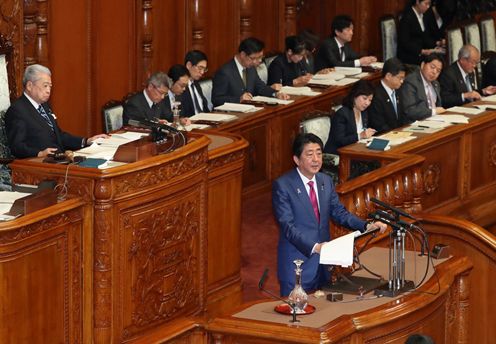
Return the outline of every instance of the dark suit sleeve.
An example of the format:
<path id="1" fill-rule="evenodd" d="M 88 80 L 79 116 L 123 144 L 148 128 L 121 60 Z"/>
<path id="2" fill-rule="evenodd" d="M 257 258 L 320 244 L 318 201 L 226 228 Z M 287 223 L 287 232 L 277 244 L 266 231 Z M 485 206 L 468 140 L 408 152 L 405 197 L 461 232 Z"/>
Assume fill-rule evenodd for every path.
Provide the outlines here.
<path id="1" fill-rule="evenodd" d="M 131 98 L 123 105 L 123 125 L 127 125 L 130 119 L 131 120 L 137 120 L 137 121 L 145 119 L 146 115 L 145 117 L 144 111 L 139 105 L 135 96 Z"/>
<path id="2" fill-rule="evenodd" d="M 342 67 L 354 67 L 354 59 L 356 59 L 357 54 L 349 47 L 347 50 L 345 45 L 345 53 L 347 60 L 342 62 L 339 57 L 339 49 L 336 43 L 332 41 L 334 38 L 329 39 L 331 40 L 326 40 L 322 45 L 319 50 L 317 56 L 319 63 L 318 70 L 320 70 L 329 67 L 341 66 Z"/>
<path id="3" fill-rule="evenodd" d="M 276 83 L 282 83 L 284 87 L 285 86 L 292 86 L 292 83 L 290 84 L 285 83 L 284 76 L 284 67 L 280 62 L 279 58 L 276 58 L 270 65 L 268 71 L 268 80 L 267 85 L 272 85 Z"/>
<path id="4" fill-rule="evenodd" d="M 234 96 L 230 93 L 232 76 L 229 76 L 224 68 L 220 68 L 222 69 L 218 70 L 213 79 L 212 102 L 214 106 L 218 106 L 222 105 L 227 102 L 236 103 L 240 103 L 240 96 Z"/>
<path id="5" fill-rule="evenodd" d="M 375 95 L 373 99 L 371 104 L 368 109 L 369 121 L 369 126 L 374 129 L 378 132 L 381 133 L 389 130 L 389 126 L 387 125 L 386 120 L 384 114 L 386 113 L 386 109 L 384 107 L 384 103 L 382 97 L 381 99 L 379 95 Z"/>
<path id="6" fill-rule="evenodd" d="M 40 150 L 36 147 L 29 145 L 27 123 L 23 117 L 22 113 L 17 107 L 11 106 L 7 111 L 5 117 L 5 122 L 8 141 L 12 155 L 19 158 L 32 157 L 36 157 Z"/>
<path id="7" fill-rule="evenodd" d="M 352 130 L 352 126 L 345 114 L 345 109 L 337 112 L 332 119 L 331 124 L 331 136 L 333 140 L 336 144 L 337 148 L 341 147 L 355 143 L 359 140 L 358 134 Z"/>
<path id="8" fill-rule="evenodd" d="M 442 103 L 445 108 L 462 105 L 464 102 L 462 98 L 462 94 L 457 84 L 456 76 L 452 72 L 451 70 L 446 70 L 440 75 L 439 79 L 441 90 Z"/>
<path id="9" fill-rule="evenodd" d="M 402 86 L 399 90 L 401 102 L 400 105 L 405 118 L 409 122 L 413 122 L 417 120 L 421 120 L 426 118 L 432 115 L 432 111 L 429 109 L 428 105 L 424 99 L 420 97 L 419 92 L 425 92 L 422 86 L 420 90 L 417 84 L 418 83 L 414 83 L 409 80 L 405 80 L 404 84 Z"/>
<path id="10" fill-rule="evenodd" d="M 303 230 L 295 225 L 294 213 L 292 208 L 293 206 L 291 199 L 288 193 L 288 187 L 282 184 L 285 183 L 279 179 L 274 181 L 272 191 L 272 199 L 273 211 L 280 228 L 282 235 L 302 253 L 309 257 L 311 256 L 311 252 L 316 242 L 309 240 L 305 230 Z"/>

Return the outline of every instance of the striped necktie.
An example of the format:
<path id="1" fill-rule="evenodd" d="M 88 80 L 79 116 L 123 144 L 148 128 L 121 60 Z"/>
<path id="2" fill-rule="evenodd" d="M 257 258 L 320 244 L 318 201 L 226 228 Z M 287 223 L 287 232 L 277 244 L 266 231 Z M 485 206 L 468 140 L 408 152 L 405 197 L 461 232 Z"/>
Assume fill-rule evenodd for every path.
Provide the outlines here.
<path id="1" fill-rule="evenodd" d="M 53 131 L 54 129 L 53 123 L 50 120 L 48 115 L 42 105 L 40 104 L 37 110 L 39 113 L 44 119 Z"/>

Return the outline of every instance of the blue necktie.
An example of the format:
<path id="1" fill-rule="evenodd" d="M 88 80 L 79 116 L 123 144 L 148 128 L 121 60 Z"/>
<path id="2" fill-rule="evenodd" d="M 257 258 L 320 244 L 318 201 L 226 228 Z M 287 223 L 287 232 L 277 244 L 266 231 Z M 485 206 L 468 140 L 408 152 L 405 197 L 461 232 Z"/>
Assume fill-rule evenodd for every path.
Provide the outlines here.
<path id="1" fill-rule="evenodd" d="M 42 105 L 39 105 L 38 109 L 37 109 L 40 114 L 45 120 L 52 130 L 53 132 L 54 128 L 54 127 L 51 121 L 50 120 L 48 115 Z"/>
<path id="2" fill-rule="evenodd" d="M 394 89 L 393 92 L 391 94 L 391 100 L 396 114 L 397 116 L 397 102 L 396 97 Z"/>

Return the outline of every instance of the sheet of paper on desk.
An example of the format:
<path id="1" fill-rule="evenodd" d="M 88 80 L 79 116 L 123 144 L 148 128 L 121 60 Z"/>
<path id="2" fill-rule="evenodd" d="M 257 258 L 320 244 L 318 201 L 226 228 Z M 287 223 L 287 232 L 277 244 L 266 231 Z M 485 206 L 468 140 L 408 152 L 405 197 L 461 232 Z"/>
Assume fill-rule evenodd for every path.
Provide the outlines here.
<path id="1" fill-rule="evenodd" d="M 472 115 L 477 115 L 482 113 L 485 111 L 482 109 L 478 109 L 470 107 L 466 107 L 457 106 L 449 108 L 448 107 L 447 111 L 457 113 Z"/>
<path id="2" fill-rule="evenodd" d="M 450 123 L 465 124 L 469 122 L 469 120 L 466 116 L 462 115 L 452 114 L 454 115 L 447 115 L 441 114 L 443 115 L 436 115 L 432 116 L 427 119 L 429 121 L 433 121 Z"/>
<path id="3" fill-rule="evenodd" d="M 219 111 L 236 112 L 254 112 L 263 109 L 263 107 L 256 107 L 253 105 L 245 104 L 231 103 L 227 102 L 222 105 L 214 108 L 214 109 Z"/>
<path id="4" fill-rule="evenodd" d="M 256 102 L 275 103 L 283 105 L 287 105 L 290 104 L 294 102 L 294 100 L 287 100 L 270 97 L 260 96 L 256 96 L 251 99 Z"/>
<path id="5" fill-rule="evenodd" d="M 113 135 L 108 138 L 100 138 L 94 141 L 94 143 L 101 145 L 99 146 L 117 147 L 123 144 L 137 140 L 142 136 L 145 134 L 141 133 L 132 133 L 136 135 L 128 135 L 133 137 L 130 137 L 132 138 L 117 134 Z M 139 136 L 137 135 L 135 134 L 139 134 Z"/>
<path id="6" fill-rule="evenodd" d="M 30 193 L 25 193 L 14 191 L 3 191 L 1 192 L 0 193 L 0 204 L 8 204 L 12 205 L 16 200 L 26 196 L 30 195 Z"/>
<path id="7" fill-rule="evenodd" d="M 84 156 L 87 158 L 104 159 L 108 160 L 112 159 L 118 147 L 119 146 L 109 146 L 94 144 L 79 150 L 75 152 L 75 156 Z"/>
<path id="8" fill-rule="evenodd" d="M 496 110 L 496 104 L 487 103 L 485 104 L 481 104 L 473 105 L 476 107 L 484 111 L 487 111 L 492 110 L 492 111 Z"/>
<path id="9" fill-rule="evenodd" d="M 305 87 L 301 87 L 283 86 L 280 91 L 289 95 L 293 95 L 312 96 L 316 96 L 321 94 L 320 92 L 312 91 L 309 87 L 303 86 Z"/>
<path id="10" fill-rule="evenodd" d="M 328 72 L 330 73 L 314 74 L 310 82 L 313 83 L 314 81 L 321 80 L 339 80 L 345 78 L 345 75 L 341 73 L 335 72 Z"/>
<path id="11" fill-rule="evenodd" d="M 205 129 L 209 127 L 209 125 L 203 124 L 189 124 L 191 125 L 183 126 L 184 127 L 186 131 L 190 131 L 196 129 Z"/>
<path id="12" fill-rule="evenodd" d="M 113 134 L 110 136 L 112 137 L 120 139 L 128 140 L 130 141 L 128 142 L 137 140 L 144 136 L 148 136 L 148 133 L 138 132 L 127 131 L 125 132 Z"/>
<path id="13" fill-rule="evenodd" d="M 320 258 L 320 264 L 335 265 L 339 265 L 345 267 L 352 265 L 353 261 L 353 247 L 355 234 L 356 233 L 352 232 L 348 234 L 337 238 L 326 243 L 321 247 Z"/>
<path id="14" fill-rule="evenodd" d="M 345 74 L 346 76 L 355 75 L 362 73 L 362 68 L 358 67 L 341 67 L 337 66 L 339 67 L 335 67 L 335 71 L 339 73 Z"/>
<path id="15" fill-rule="evenodd" d="M 492 102 L 496 102 L 496 94 L 494 95 L 489 96 L 485 97 L 482 97 L 481 100 L 484 101 Z"/>
<path id="16" fill-rule="evenodd" d="M 434 121 L 427 120 L 423 120 L 421 121 L 415 121 L 415 122 L 411 124 L 418 127 L 433 128 L 442 129 L 452 125 L 450 122 L 438 121 L 432 120 Z"/>
<path id="17" fill-rule="evenodd" d="M 383 69 L 384 63 L 385 62 L 373 62 L 375 63 L 371 63 L 370 66 L 375 69 Z"/>
<path id="18" fill-rule="evenodd" d="M 444 128 L 431 128 L 419 127 L 416 125 L 412 125 L 414 124 L 411 125 L 401 129 L 404 132 L 419 133 L 430 134 L 441 130 Z"/>
<path id="19" fill-rule="evenodd" d="M 389 145 L 392 146 L 402 144 L 411 140 L 415 139 L 416 137 L 412 135 L 412 132 L 397 131 L 393 131 L 379 136 L 377 136 L 377 138 L 384 139 L 389 141 Z"/>
<path id="20" fill-rule="evenodd" d="M 193 121 L 204 120 L 220 122 L 225 122 L 235 120 L 238 118 L 236 115 L 223 114 L 217 113 L 199 113 L 195 115 L 188 118 Z M 251 106 L 253 105 L 248 105 Z"/>
<path id="21" fill-rule="evenodd" d="M 351 76 L 352 78 L 359 79 L 366 77 L 370 75 L 370 73 L 366 72 L 361 72 L 363 73 L 356 74 Z"/>

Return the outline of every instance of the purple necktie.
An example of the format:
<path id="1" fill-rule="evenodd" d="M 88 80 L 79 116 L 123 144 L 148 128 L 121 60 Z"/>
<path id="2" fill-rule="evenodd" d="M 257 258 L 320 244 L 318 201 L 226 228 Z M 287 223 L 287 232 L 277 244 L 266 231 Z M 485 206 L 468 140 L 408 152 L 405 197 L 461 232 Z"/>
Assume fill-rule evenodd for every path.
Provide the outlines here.
<path id="1" fill-rule="evenodd" d="M 309 181 L 308 184 L 310 188 L 309 196 L 317 221 L 320 222 L 320 217 L 317 199 L 316 194 L 314 187 L 313 188 L 314 183 L 313 181 Z"/>

